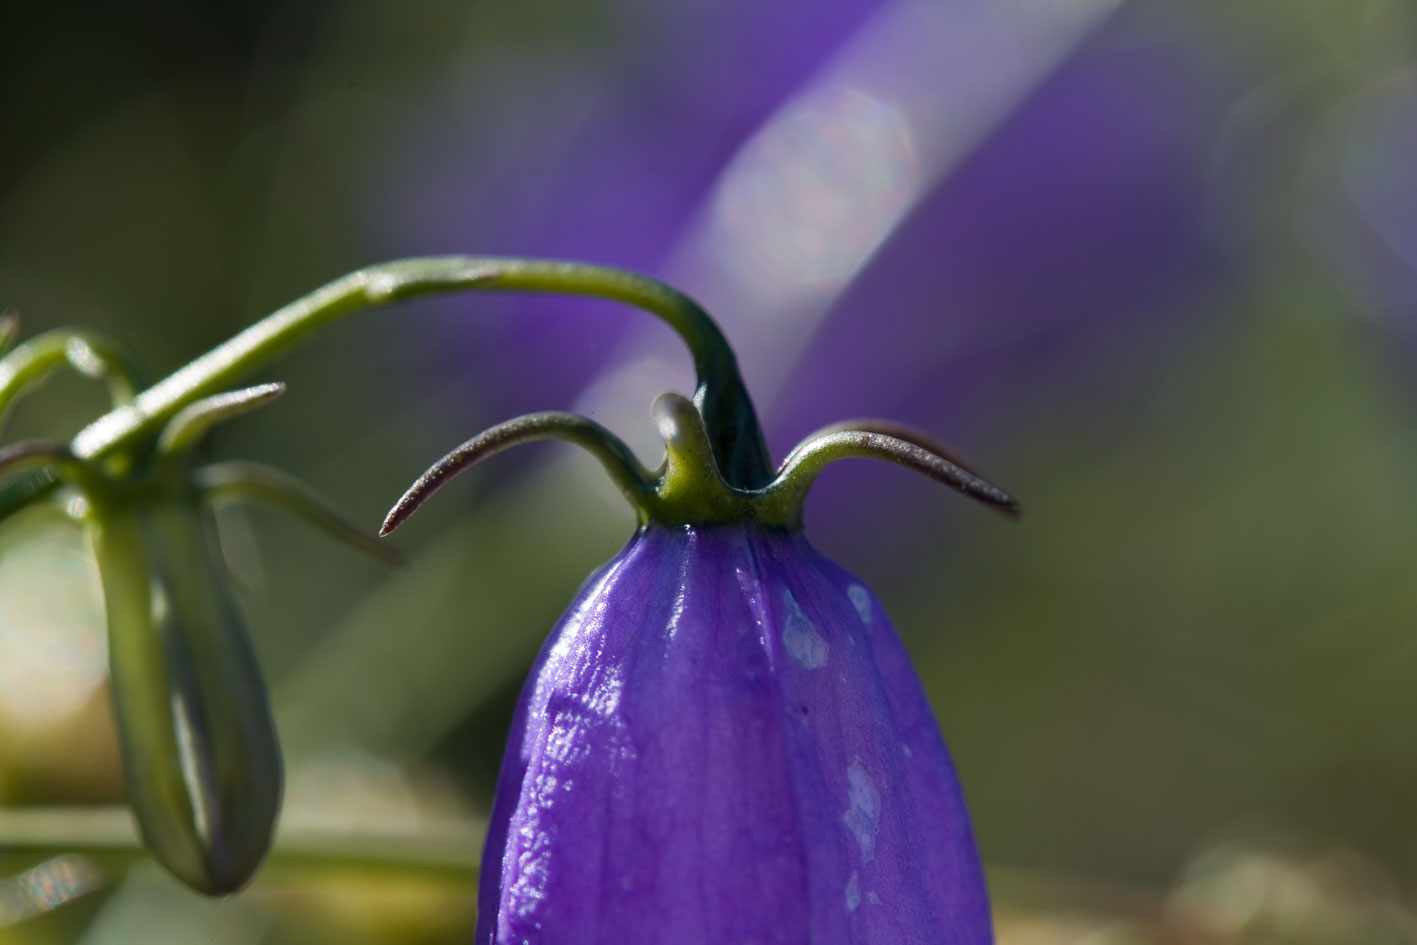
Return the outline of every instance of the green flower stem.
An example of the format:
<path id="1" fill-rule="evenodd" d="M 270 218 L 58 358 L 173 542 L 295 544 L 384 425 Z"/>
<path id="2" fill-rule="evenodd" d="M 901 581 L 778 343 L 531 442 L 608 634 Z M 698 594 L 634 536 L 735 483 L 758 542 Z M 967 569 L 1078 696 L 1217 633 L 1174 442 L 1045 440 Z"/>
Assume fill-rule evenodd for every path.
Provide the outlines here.
<path id="1" fill-rule="evenodd" d="M 358 832 L 324 830 L 301 825 L 298 810 L 285 817 L 262 875 L 262 881 L 333 871 L 451 879 L 475 884 L 486 823 L 473 819 L 448 819 L 429 823 L 414 830 L 381 831 L 362 826 Z M 39 807 L 0 809 L 0 871 L 9 872 L 27 868 L 39 860 L 66 853 L 86 856 L 108 872 L 119 874 L 152 858 L 135 833 L 131 814 L 126 807 L 94 808 Z"/>
<path id="2" fill-rule="evenodd" d="M 721 468 L 734 484 L 747 488 L 763 485 L 771 474 L 766 448 L 750 401 L 737 372 L 736 359 L 719 329 L 695 302 L 664 284 L 623 270 L 565 262 L 474 257 L 435 257 L 382 264 L 352 273 L 275 312 L 137 396 L 134 403 L 111 411 L 81 431 L 71 445 L 76 456 L 89 461 L 103 458 L 152 436 L 185 405 L 233 386 L 240 377 L 278 355 L 315 330 L 356 310 L 422 295 L 470 289 L 504 292 L 539 292 L 593 296 L 626 302 L 658 316 L 681 335 L 693 354 L 699 385 L 697 395 Z"/>
<path id="3" fill-rule="evenodd" d="M 177 413 L 172 420 L 163 430 L 158 444 L 159 452 L 168 459 L 184 460 L 212 427 L 231 418 L 242 415 L 268 403 L 285 392 L 286 385 L 282 383 L 269 383 L 237 391 L 213 395 L 189 404 Z"/>

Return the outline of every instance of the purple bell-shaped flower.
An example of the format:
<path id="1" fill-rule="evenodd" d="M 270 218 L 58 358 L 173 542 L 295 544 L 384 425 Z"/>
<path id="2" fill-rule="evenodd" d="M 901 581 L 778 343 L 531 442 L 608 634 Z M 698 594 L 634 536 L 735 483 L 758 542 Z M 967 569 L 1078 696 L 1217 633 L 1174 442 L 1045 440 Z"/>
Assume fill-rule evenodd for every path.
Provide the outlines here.
<path id="1" fill-rule="evenodd" d="M 390 512 L 386 534 L 456 473 L 508 446 L 546 438 L 567 439 L 594 452 L 638 511 L 641 527 L 624 550 L 589 581 L 550 637 L 525 687 L 507 746 L 483 862 L 476 941 L 481 945 L 535 945 L 866 945 L 985 945 L 993 940 L 986 889 L 961 789 L 919 680 L 881 605 L 859 580 L 816 553 L 801 534 L 801 501 L 824 465 L 845 457 L 881 458 L 914 468 L 1008 513 L 1015 502 L 917 433 L 881 421 L 857 421 L 822 430 L 797 447 L 773 477 L 766 469 L 761 435 L 726 344 L 706 315 L 677 293 L 618 273 L 614 297 L 638 302 L 673 323 L 695 351 L 701 383 L 695 400 L 662 394 L 653 411 L 667 447 L 664 466 L 652 474 L 608 431 L 584 417 L 551 412 L 518 418 L 471 439 L 428 471 Z"/>

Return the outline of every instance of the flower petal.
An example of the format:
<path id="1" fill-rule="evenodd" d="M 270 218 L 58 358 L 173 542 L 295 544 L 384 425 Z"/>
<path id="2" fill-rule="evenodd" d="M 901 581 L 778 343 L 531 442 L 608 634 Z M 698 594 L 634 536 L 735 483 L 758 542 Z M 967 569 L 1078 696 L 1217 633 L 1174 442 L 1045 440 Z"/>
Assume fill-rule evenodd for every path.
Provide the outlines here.
<path id="1" fill-rule="evenodd" d="M 958 783 L 924 695 L 890 623 L 859 582 L 815 553 L 799 535 L 734 526 L 647 528 L 589 584 L 543 650 L 513 727 L 484 861 L 479 943 L 540 942 L 812 943 L 919 942 L 987 943 L 992 940 L 983 879 Z"/>

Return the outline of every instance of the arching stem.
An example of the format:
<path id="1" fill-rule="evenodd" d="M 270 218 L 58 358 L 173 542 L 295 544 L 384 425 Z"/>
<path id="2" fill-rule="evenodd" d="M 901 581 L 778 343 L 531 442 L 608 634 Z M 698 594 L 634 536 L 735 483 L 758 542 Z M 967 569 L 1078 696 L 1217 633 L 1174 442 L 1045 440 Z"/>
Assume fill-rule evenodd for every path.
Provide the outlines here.
<path id="1" fill-rule="evenodd" d="M 136 358 L 119 343 L 99 333 L 72 329 L 60 329 L 41 334 L 15 348 L 0 361 L 0 420 L 15 399 L 27 388 L 41 380 L 56 368 L 67 365 L 83 374 L 106 381 L 115 404 L 127 404 L 144 382 L 144 373 Z M 6 343 L 13 340 L 19 322 L 13 313 L 7 313 L 0 334 L 9 333 Z"/>
<path id="2" fill-rule="evenodd" d="M 714 323 L 693 300 L 655 280 L 618 269 L 566 262 L 478 257 L 437 257 L 389 263 L 354 272 L 275 312 L 142 393 L 132 405 L 112 411 L 80 432 L 71 445 L 76 456 L 91 460 L 133 444 L 156 431 L 186 404 L 230 386 L 242 375 L 280 353 L 317 328 L 358 309 L 422 295 L 470 289 L 503 292 L 541 292 L 599 297 L 629 303 L 661 318 L 683 338 L 693 354 L 698 380 L 698 398 L 719 464 L 730 481 L 742 488 L 757 488 L 769 481 L 771 468 L 760 428 L 727 341 Z"/>
<path id="3" fill-rule="evenodd" d="M 404 556 L 391 543 L 383 541 L 334 509 L 306 484 L 276 469 L 259 464 L 246 462 L 227 462 L 206 466 L 195 472 L 195 484 L 213 504 L 238 501 L 263 504 L 290 513 L 318 530 L 389 567 L 403 567 L 406 563 Z"/>
<path id="4" fill-rule="evenodd" d="M 808 438 L 792 451 L 774 482 L 762 492 L 760 507 L 765 518 L 787 524 L 800 524 L 802 506 L 811 487 L 822 470 L 831 463 L 848 458 L 878 459 L 897 464 L 921 473 L 1014 518 L 1020 514 L 1019 504 L 1012 496 L 951 460 L 918 444 L 929 440 L 921 434 L 913 434 L 914 442 L 895 436 L 868 430 L 839 430 Z"/>
<path id="5" fill-rule="evenodd" d="M 650 473 L 646 471 L 623 441 L 590 419 L 565 412 L 546 412 L 521 416 L 488 429 L 449 453 L 427 470 L 404 494 L 389 512 L 380 531 L 380 535 L 387 535 L 400 526 L 428 499 L 456 476 L 491 456 L 518 445 L 549 439 L 559 439 L 580 446 L 595 456 L 643 519 L 653 494 L 654 484 Z"/>

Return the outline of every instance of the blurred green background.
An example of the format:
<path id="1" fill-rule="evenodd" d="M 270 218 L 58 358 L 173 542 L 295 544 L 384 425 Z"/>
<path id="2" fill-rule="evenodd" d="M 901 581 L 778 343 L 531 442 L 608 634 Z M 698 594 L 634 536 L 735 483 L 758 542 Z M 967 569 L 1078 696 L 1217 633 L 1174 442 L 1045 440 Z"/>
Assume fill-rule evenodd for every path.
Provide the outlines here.
<path id="1" fill-rule="evenodd" d="M 719 316 L 740 354 L 777 456 L 812 428 L 850 415 L 881 414 L 920 423 L 959 446 L 1025 502 L 1026 520 L 1013 527 L 895 469 L 832 469 L 808 507 L 808 537 L 877 590 L 915 657 L 962 775 L 991 877 L 1001 944 L 1417 942 L 1417 499 L 1417 8 L 1405 0 L 866 0 L 312 3 L 6 5 L 0 13 L 0 305 L 20 311 L 26 334 L 74 323 L 120 335 L 161 375 L 329 278 L 374 261 L 433 252 L 559 255 L 637 268 L 685 287 Z M 132 851 L 104 683 L 101 603 L 81 533 L 58 513 L 30 512 L 0 533 L 0 943 L 438 943 L 470 940 L 481 826 L 521 674 L 580 581 L 628 538 L 634 520 L 588 458 L 538 446 L 457 483 L 399 535 L 413 567 L 387 574 L 271 514 L 226 515 L 222 532 L 275 697 L 290 779 L 279 849 L 250 890 L 213 904 L 181 889 Z M 278 405 L 221 431 L 214 455 L 259 459 L 299 473 L 370 527 L 426 464 L 485 425 L 531 409 L 581 409 L 612 427 L 656 463 L 648 400 L 661 388 L 691 386 L 688 362 L 660 326 L 605 305 L 463 296 L 358 315 L 271 368 L 291 389 Z M 99 390 L 58 377 L 11 416 L 6 440 L 72 433 L 104 408 Z"/>

